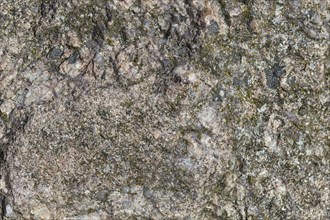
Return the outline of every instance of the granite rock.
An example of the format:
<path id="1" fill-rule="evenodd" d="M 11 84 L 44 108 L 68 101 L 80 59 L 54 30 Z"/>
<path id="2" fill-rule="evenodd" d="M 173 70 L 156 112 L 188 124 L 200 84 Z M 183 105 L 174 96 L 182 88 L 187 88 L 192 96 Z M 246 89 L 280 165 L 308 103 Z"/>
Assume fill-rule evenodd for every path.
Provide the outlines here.
<path id="1" fill-rule="evenodd" d="M 330 1 L 308 0 L 277 1 L 254 0 L 51 0 L 2 0 L 0 5 L 0 184 L 1 216 L 5 219 L 255 219 L 330 219 L 329 138 L 330 69 L 329 40 Z"/>

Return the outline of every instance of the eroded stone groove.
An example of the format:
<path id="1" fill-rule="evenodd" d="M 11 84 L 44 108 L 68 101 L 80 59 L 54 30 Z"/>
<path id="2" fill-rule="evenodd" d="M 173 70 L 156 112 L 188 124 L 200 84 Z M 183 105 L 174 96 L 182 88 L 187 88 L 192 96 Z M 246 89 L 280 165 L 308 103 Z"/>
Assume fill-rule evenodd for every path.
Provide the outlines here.
<path id="1" fill-rule="evenodd" d="M 327 1 L 305 0 L 298 1 L 210 0 L 87 0 L 83 1 L 69 0 L 20 0 L 0 2 L 0 189 L 1 215 L 4 219 L 329 219 L 329 66 L 329 5 Z"/>

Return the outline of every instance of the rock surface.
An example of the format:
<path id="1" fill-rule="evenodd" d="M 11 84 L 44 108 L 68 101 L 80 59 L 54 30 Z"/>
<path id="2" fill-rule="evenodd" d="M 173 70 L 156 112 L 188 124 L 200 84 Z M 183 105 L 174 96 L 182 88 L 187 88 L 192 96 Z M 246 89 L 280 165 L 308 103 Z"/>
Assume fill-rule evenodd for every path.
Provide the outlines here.
<path id="1" fill-rule="evenodd" d="M 1 216 L 5 219 L 248 219 L 330 219 L 330 153 L 329 149 L 330 63 L 329 44 L 330 4 L 329 0 L 273 0 L 80 0 L 2 0 L 0 5 L 0 184 Z"/>

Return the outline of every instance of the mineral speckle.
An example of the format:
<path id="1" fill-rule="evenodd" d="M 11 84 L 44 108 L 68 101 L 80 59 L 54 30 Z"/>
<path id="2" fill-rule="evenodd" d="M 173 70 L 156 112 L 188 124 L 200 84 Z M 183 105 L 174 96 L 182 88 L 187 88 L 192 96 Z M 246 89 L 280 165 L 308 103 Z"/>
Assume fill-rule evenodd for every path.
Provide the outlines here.
<path id="1" fill-rule="evenodd" d="M 2 0 L 0 6 L 0 213 L 3 219 L 236 219 L 330 219 L 329 138 L 330 69 L 329 40 L 329 1 L 311 0 L 273 1 L 259 0 L 66 0 Z"/>

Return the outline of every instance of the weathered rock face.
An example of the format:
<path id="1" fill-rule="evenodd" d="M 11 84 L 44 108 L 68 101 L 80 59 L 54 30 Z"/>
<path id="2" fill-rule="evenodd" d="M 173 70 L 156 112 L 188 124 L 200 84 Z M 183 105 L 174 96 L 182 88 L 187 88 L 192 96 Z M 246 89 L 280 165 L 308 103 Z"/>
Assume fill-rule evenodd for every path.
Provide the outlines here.
<path id="1" fill-rule="evenodd" d="M 329 1 L 309 0 L 274 1 L 234 0 L 82 0 L 21 0 L 13 1 L 5 0 L 0 3 L 0 166 L 1 215 L 6 219 L 330 219 L 329 184 L 329 140 L 330 66 L 329 43 Z"/>

